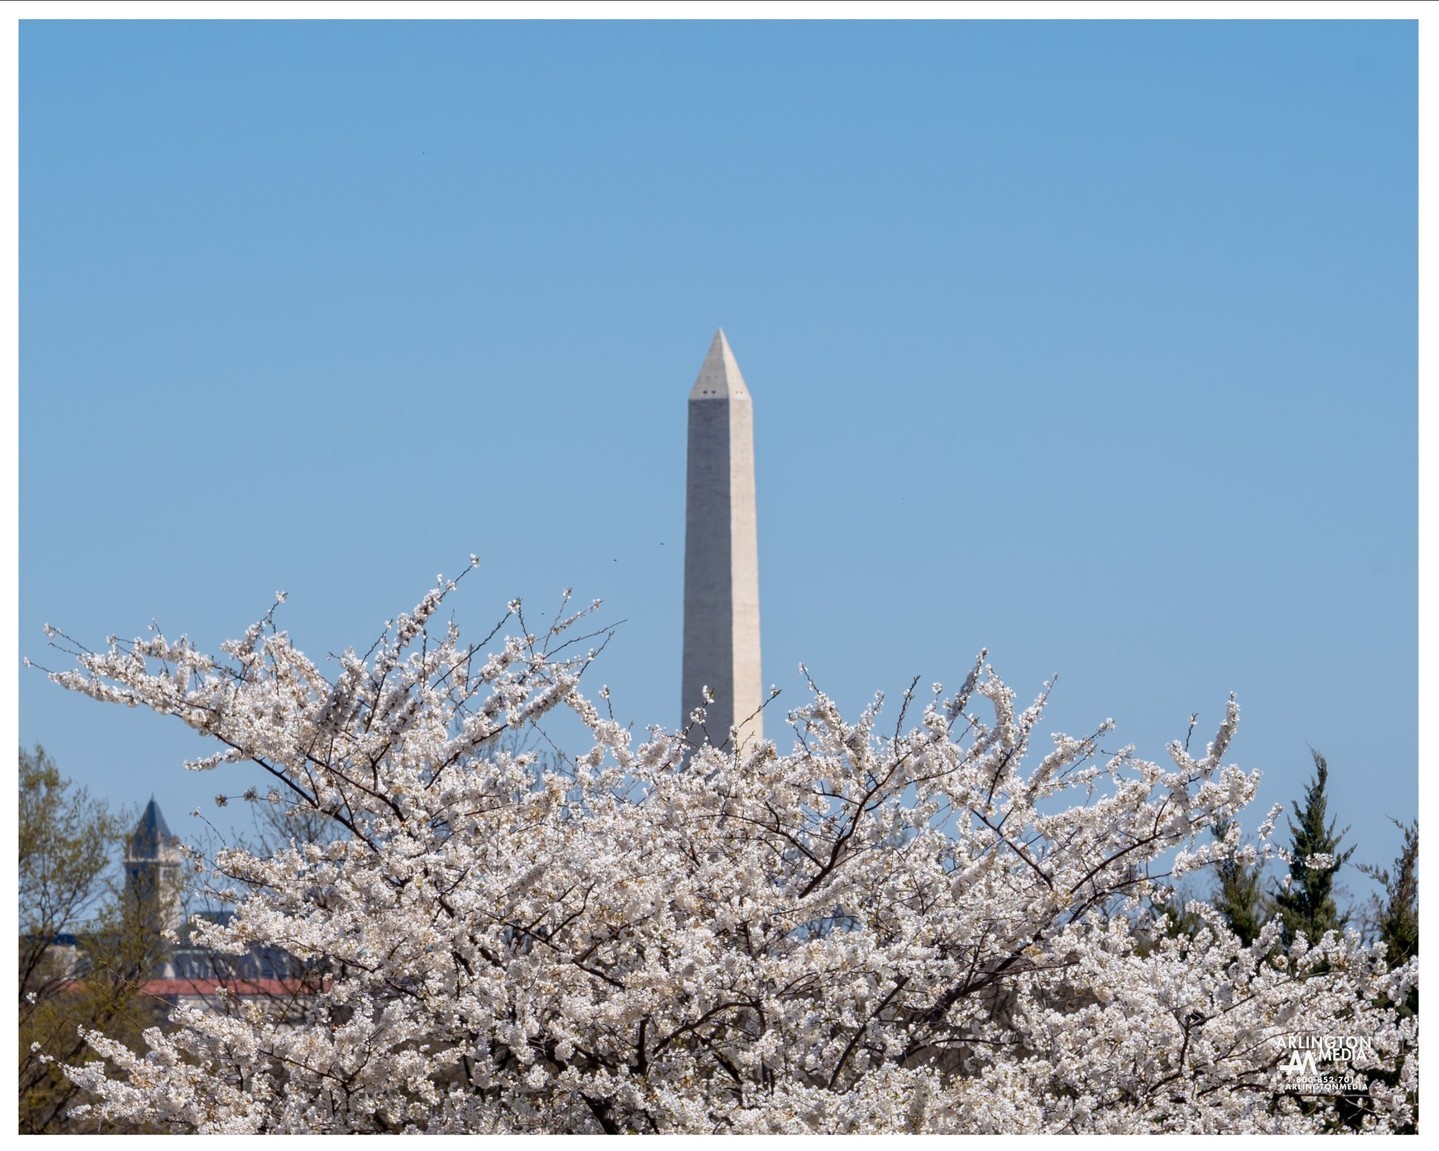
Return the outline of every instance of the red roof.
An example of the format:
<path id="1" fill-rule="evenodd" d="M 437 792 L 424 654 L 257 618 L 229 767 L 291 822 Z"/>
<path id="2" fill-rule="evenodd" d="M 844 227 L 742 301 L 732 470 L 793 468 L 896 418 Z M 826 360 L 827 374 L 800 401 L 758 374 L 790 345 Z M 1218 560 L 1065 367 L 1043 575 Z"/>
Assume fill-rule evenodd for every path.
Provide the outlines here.
<path id="1" fill-rule="evenodd" d="M 138 986 L 140 993 L 158 998 L 172 998 L 185 996 L 214 997 L 223 993 L 233 997 L 249 997 L 253 996 L 280 997 L 314 994 L 319 989 L 312 983 L 303 980 L 271 978 L 248 980 L 169 978 L 158 978 L 145 981 Z"/>
<path id="2" fill-rule="evenodd" d="M 253 980 L 206 978 L 152 978 L 135 985 L 135 989 L 141 994 L 162 999 L 172 999 L 180 997 L 217 997 L 223 993 L 233 997 L 268 997 L 275 998 L 314 994 L 325 988 L 310 981 L 295 979 L 266 978 Z M 84 980 L 70 980 L 58 985 L 60 993 L 80 991 L 84 986 Z"/>

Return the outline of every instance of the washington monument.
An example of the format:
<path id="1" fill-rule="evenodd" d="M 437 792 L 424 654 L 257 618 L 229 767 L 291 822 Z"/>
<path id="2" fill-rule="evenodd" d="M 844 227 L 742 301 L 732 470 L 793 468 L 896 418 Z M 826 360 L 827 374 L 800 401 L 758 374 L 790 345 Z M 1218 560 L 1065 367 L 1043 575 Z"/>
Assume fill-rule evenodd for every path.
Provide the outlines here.
<path id="1" fill-rule="evenodd" d="M 722 329 L 715 335 L 688 401 L 688 416 L 682 701 L 681 731 L 689 729 L 691 712 L 702 703 L 705 686 L 713 693 L 703 730 L 717 748 L 729 745 L 731 727 L 739 729 L 738 747 L 762 738 L 762 704 L 752 403 L 746 385 Z M 705 734 L 695 729 L 689 736 L 697 745 L 705 740 Z"/>

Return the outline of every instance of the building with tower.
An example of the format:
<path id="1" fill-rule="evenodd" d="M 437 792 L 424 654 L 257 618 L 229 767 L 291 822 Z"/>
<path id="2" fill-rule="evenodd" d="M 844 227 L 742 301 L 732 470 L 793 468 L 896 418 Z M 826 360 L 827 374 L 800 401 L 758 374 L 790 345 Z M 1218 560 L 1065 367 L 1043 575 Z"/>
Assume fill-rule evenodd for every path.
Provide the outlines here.
<path id="1" fill-rule="evenodd" d="M 177 837 L 169 829 L 156 801 L 152 795 L 127 843 L 124 861 L 126 898 L 149 934 L 159 937 L 178 931 L 182 923 L 180 869 L 182 858 Z"/>
<path id="2" fill-rule="evenodd" d="M 299 966 L 280 948 L 255 945 L 240 955 L 219 955 L 193 942 L 193 927 L 203 919 L 225 921 L 231 913 L 224 911 L 186 917 L 183 910 L 181 868 L 183 857 L 178 838 L 170 831 L 155 799 L 151 798 L 128 841 L 124 860 L 126 900 L 149 941 L 150 969 L 138 988 L 147 998 L 173 1004 L 211 1004 L 222 987 L 230 997 L 260 997 L 268 999 L 291 997 L 308 986 L 299 976 Z"/>
<path id="3" fill-rule="evenodd" d="M 325 984 L 326 973 L 308 969 L 280 947 L 253 945 L 239 953 L 218 953 L 197 943 L 194 928 L 203 921 L 225 922 L 233 912 L 226 910 L 184 915 L 182 867 L 186 856 L 152 796 L 124 846 L 124 898 L 120 917 L 90 925 L 83 931 L 59 933 L 38 940 L 53 958 L 55 970 L 46 976 L 55 995 L 64 996 L 81 990 L 97 971 L 131 986 L 140 1007 L 166 1008 L 184 1004 L 222 1011 L 239 1000 L 255 999 L 303 1013 L 305 1001 Z"/>
<path id="4" fill-rule="evenodd" d="M 731 747 L 731 731 L 737 732 L 739 747 L 763 739 L 757 541 L 752 399 L 723 330 L 718 329 L 688 400 L 688 417 L 681 730 L 688 731 L 691 743 Z M 704 703 L 706 688 L 711 694 L 703 729 L 692 728 L 691 714 Z"/>

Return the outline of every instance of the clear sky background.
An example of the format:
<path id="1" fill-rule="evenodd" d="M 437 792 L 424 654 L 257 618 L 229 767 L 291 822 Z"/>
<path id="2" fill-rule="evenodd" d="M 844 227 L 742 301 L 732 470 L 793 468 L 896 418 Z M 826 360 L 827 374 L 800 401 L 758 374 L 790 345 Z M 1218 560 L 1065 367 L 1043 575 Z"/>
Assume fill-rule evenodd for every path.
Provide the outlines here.
<path id="1" fill-rule="evenodd" d="M 914 675 L 957 686 L 980 648 L 1024 701 L 1058 674 L 1045 728 L 1085 733 L 1107 716 L 1151 759 L 1199 713 L 1198 740 L 1210 737 L 1233 690 L 1244 716 L 1228 758 L 1264 774 L 1250 829 L 1271 805 L 1300 797 L 1316 747 L 1331 763 L 1331 808 L 1361 861 L 1389 865 L 1417 805 L 1417 34 L 1413 22 L 672 23 L 31 22 L 20 33 L 20 657 L 66 667 L 41 634 L 46 621 L 93 645 L 159 624 L 211 647 L 240 633 L 286 589 L 280 622 L 311 655 L 367 647 L 385 622 L 478 552 L 483 564 L 454 600 L 463 630 L 479 638 L 516 594 L 539 612 L 567 585 L 623 626 L 591 674 L 637 726 L 679 720 L 686 400 L 716 325 L 723 325 L 755 399 L 763 666 L 786 708 L 806 698 L 799 663 L 853 716 L 878 689 L 895 701 Z M 138 806 L 153 793 L 177 832 L 198 832 L 188 812 L 255 779 L 242 769 L 194 777 L 178 764 L 203 748 L 177 723 L 71 696 L 27 668 L 19 671 L 19 735 L 100 796 Z"/>

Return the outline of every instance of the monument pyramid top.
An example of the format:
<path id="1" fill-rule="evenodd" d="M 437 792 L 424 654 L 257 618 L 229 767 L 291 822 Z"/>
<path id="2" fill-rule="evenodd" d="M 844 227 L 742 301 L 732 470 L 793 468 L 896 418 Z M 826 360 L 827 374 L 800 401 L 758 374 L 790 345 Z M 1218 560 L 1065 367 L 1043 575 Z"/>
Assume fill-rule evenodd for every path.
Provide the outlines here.
<path id="1" fill-rule="evenodd" d="M 749 393 L 739 367 L 721 327 L 716 332 L 689 398 L 693 400 L 702 399 L 749 399 Z"/>

